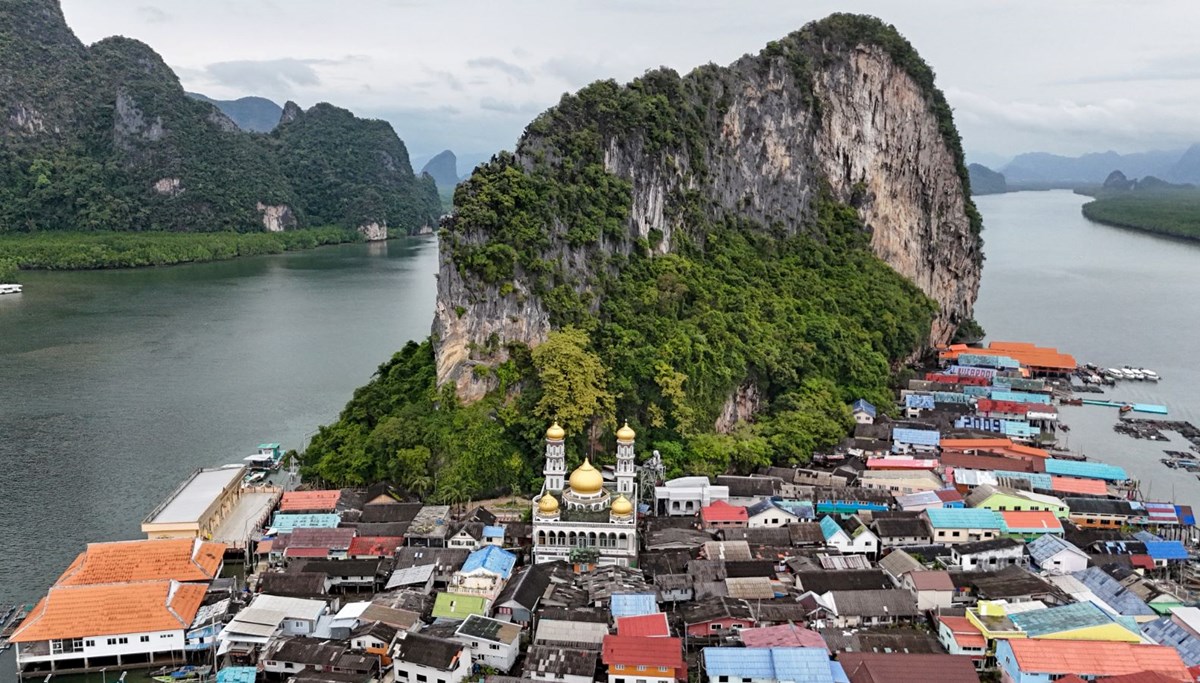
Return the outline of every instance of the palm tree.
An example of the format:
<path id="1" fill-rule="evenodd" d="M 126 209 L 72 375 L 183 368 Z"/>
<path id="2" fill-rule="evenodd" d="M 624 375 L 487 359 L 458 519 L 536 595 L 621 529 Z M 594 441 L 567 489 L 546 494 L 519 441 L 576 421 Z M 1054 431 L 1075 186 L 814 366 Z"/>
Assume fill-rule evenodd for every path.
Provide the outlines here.
<path id="1" fill-rule="evenodd" d="M 412 472 L 407 475 L 404 480 L 404 484 L 407 489 L 422 499 L 429 493 L 433 486 L 434 482 L 432 477 L 424 472 Z"/>

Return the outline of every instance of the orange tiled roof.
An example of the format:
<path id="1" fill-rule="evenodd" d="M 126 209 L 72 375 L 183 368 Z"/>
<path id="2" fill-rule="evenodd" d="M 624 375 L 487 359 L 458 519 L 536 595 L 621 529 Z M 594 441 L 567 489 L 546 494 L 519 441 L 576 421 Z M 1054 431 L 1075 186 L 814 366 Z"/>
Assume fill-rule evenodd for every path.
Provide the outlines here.
<path id="1" fill-rule="evenodd" d="M 1023 530 L 1042 529 L 1063 531 L 1061 523 L 1052 512 L 1044 510 L 1037 511 L 1001 511 L 1006 527 L 1015 530 Z"/>
<path id="2" fill-rule="evenodd" d="M 16 643 L 186 629 L 193 621 L 207 590 L 208 585 L 160 581 L 142 581 L 130 583 L 104 585 L 54 586 L 30 613 L 10 639 Z"/>
<path id="3" fill-rule="evenodd" d="M 217 576 L 226 547 L 224 544 L 193 539 L 163 539 L 114 542 L 89 544 L 86 551 L 80 554 L 57 581 L 57 585 L 83 585 L 155 580 L 174 580 L 183 582 L 210 581 Z"/>
<path id="4" fill-rule="evenodd" d="M 977 626 L 964 616 L 940 616 L 936 618 L 949 628 L 960 647 L 973 647 L 982 648 L 986 646 L 986 640 Z"/>
<path id="5" fill-rule="evenodd" d="M 281 512 L 306 511 L 333 511 L 340 499 L 341 490 L 318 490 L 316 491 L 292 491 L 284 493 L 279 508 Z"/>
<path id="6" fill-rule="evenodd" d="M 1103 496 L 1108 494 L 1106 481 L 1094 479 L 1078 479 L 1067 477 L 1051 476 L 1052 491 L 1063 493 L 1073 493 Z"/>
<path id="7" fill-rule="evenodd" d="M 1167 646 L 1133 644 L 1122 642 L 1023 639 L 1006 640 L 1011 647 L 1018 665 L 1023 671 L 1045 673 L 1077 673 L 1096 676 L 1112 676 L 1147 671 L 1161 672 L 1180 682 L 1191 681 L 1188 670 L 1175 649 Z"/>
<path id="8" fill-rule="evenodd" d="M 988 348 L 971 348 L 960 345 L 953 345 L 941 351 L 940 357 L 950 359 L 957 359 L 959 354 L 964 353 L 979 355 L 1007 356 L 1024 366 L 1043 368 L 1053 368 L 1061 370 L 1074 370 L 1077 365 L 1075 358 L 1069 354 L 1064 354 L 1053 348 L 1036 346 L 1030 343 L 997 341 L 989 343 Z"/>
<path id="9" fill-rule="evenodd" d="M 1049 458 L 1049 452 L 1043 449 L 1019 444 L 1014 444 L 1007 447 L 1007 450 L 1020 455 L 1028 455 L 1041 458 Z"/>

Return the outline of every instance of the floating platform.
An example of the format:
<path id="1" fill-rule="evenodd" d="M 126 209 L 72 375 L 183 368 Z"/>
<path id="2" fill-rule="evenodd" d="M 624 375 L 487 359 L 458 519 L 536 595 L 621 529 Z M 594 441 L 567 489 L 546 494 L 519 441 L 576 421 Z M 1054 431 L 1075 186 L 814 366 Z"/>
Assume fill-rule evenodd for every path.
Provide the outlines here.
<path id="1" fill-rule="evenodd" d="M 1135 403 L 1131 404 L 1107 400 L 1091 399 L 1083 399 L 1082 404 L 1087 405 L 1120 408 L 1126 405 L 1132 406 L 1132 411 L 1137 412 L 1164 415 L 1168 414 L 1168 408 L 1164 405 Z"/>

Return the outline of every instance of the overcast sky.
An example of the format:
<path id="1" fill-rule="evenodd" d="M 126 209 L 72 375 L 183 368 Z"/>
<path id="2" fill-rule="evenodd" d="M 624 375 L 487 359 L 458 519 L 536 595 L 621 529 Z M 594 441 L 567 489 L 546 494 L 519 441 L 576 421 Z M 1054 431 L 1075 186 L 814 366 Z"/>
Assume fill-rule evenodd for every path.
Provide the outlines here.
<path id="1" fill-rule="evenodd" d="M 1071 154 L 1112 149 L 1122 152 L 1182 147 L 1200 139 L 1200 3 L 1195 0 L 883 0 L 841 3 L 806 0 L 593 0 L 62 0 L 67 21 L 86 44 L 116 33 L 139 39 L 154 47 L 178 73 L 185 88 L 220 99 L 258 95 L 307 107 L 324 100 L 392 123 L 417 162 L 446 147 L 468 157 L 512 147 L 527 122 L 561 96 L 601 77 L 625 81 L 662 64 L 684 72 L 705 62 L 725 64 L 833 10 L 871 13 L 896 25 L 932 66 L 952 106 L 969 155 L 989 163 L 1029 150 Z"/>

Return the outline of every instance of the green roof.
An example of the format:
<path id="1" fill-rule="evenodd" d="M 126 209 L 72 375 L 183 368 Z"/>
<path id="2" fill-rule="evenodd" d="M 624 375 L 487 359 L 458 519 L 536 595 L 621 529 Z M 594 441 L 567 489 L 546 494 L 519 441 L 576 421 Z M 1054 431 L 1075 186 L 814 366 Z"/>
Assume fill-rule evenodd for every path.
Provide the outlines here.
<path id="1" fill-rule="evenodd" d="M 437 595 L 432 613 L 433 617 L 465 620 L 469 616 L 473 614 L 486 617 L 486 610 L 487 602 L 485 598 L 478 596 L 443 592 Z"/>

